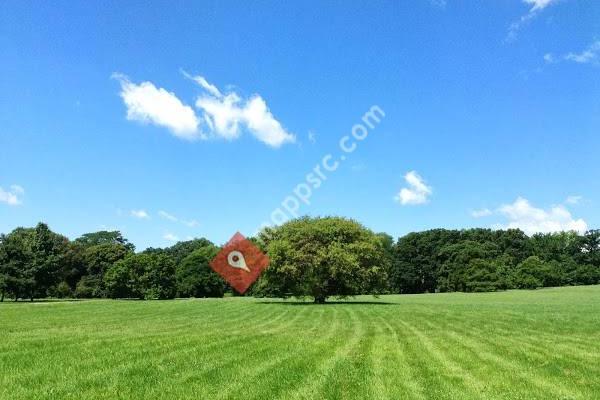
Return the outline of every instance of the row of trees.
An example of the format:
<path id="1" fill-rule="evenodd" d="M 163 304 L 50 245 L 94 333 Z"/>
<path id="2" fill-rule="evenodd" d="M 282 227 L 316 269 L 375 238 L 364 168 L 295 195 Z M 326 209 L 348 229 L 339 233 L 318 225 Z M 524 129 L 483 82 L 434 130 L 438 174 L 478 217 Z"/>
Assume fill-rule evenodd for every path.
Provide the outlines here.
<path id="1" fill-rule="evenodd" d="M 135 247 L 118 232 L 104 231 L 86 234 L 72 241 L 51 231 L 46 224 L 40 223 L 34 228 L 18 228 L 7 235 L 0 235 L 0 301 L 7 297 L 32 299 L 50 297 L 167 299 L 177 297 L 193 297 L 222 296 L 227 288 L 223 280 L 211 270 L 208 264 L 219 248 L 204 238 L 180 243 L 165 249 L 148 249 L 140 253 L 135 253 Z"/>
<path id="2" fill-rule="evenodd" d="M 348 296 L 364 293 L 413 293 L 458 291 L 469 292 L 600 283 L 600 230 L 592 230 L 582 235 L 572 232 L 533 235 L 529 237 L 519 230 L 496 230 L 484 229 L 452 230 L 438 229 L 409 234 L 396 240 L 384 233 L 376 234 L 355 221 L 342 218 L 301 218 L 272 229 L 267 229 L 252 240 L 270 256 L 271 265 L 251 289 L 250 294 L 258 296 L 312 296 L 316 302 L 323 302 L 330 296 Z M 209 263 L 220 249 L 205 238 L 182 242 L 165 249 L 148 249 L 136 254 L 134 246 L 118 232 L 98 232 L 86 234 L 72 241 L 50 230 L 47 225 L 40 223 L 34 228 L 18 228 L 6 235 L 0 235 L 0 296 L 3 301 L 5 297 L 29 299 L 51 297 L 166 299 L 177 297 L 221 297 L 230 289 L 222 279 L 210 269 Z"/>
<path id="3" fill-rule="evenodd" d="M 592 230 L 580 235 L 575 232 L 541 233 L 529 237 L 519 230 L 497 230 L 483 229 L 453 230 L 438 229 L 405 235 L 393 247 L 394 266 L 391 270 L 390 287 L 393 292 L 402 293 L 444 292 L 460 291 L 468 292 L 570 285 L 583 285 L 600 283 L 600 230 Z"/>

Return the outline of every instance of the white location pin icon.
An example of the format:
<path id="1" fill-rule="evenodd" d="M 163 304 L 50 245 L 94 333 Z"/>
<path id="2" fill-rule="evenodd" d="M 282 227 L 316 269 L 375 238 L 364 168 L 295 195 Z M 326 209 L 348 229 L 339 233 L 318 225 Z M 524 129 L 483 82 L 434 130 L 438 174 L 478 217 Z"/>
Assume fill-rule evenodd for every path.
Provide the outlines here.
<path id="1" fill-rule="evenodd" d="M 248 272 L 250 272 L 250 270 L 247 266 L 243 255 L 240 251 L 234 250 L 229 253 L 227 257 L 229 265 L 234 268 L 242 269 Z"/>

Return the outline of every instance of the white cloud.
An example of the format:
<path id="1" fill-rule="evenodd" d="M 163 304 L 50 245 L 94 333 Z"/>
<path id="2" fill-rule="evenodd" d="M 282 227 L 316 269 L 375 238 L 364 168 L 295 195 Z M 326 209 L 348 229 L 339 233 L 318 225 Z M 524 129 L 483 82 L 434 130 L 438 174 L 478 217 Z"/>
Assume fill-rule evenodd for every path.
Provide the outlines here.
<path id="1" fill-rule="evenodd" d="M 239 138 L 244 128 L 262 142 L 272 147 L 277 148 L 286 143 L 295 143 L 295 136 L 285 130 L 281 123 L 274 117 L 263 98 L 258 93 L 244 100 L 233 91 L 224 94 L 214 85 L 201 76 L 193 76 L 182 70 L 185 76 L 195 82 L 203 89 L 203 93 L 196 101 L 196 106 L 201 112 L 198 116 L 191 106 L 185 104 L 173 93 L 161 88 L 157 88 L 152 82 L 132 83 L 125 75 L 118 73 L 113 74 L 113 78 L 118 80 L 121 86 L 120 94 L 127 108 L 127 119 L 145 123 L 151 123 L 169 129 L 173 135 L 186 140 L 207 139 L 212 136 L 233 140 Z"/>
<path id="2" fill-rule="evenodd" d="M 139 210 L 131 210 L 130 215 L 135 218 L 142 219 L 148 219 L 150 218 L 148 214 L 145 210 L 141 209 Z"/>
<path id="3" fill-rule="evenodd" d="M 199 120 L 194 111 L 190 106 L 186 105 L 173 93 L 161 88 L 157 88 L 152 82 L 143 82 L 139 84 L 132 83 L 125 75 L 116 73 L 112 77 L 118 80 L 121 86 L 121 90 L 120 94 L 127 108 L 127 119 L 144 123 L 149 123 L 168 128 L 173 135 L 183 139 L 192 140 L 204 137 L 199 129 Z"/>
<path id="4" fill-rule="evenodd" d="M 14 184 L 10 186 L 12 192 L 18 195 L 22 195 L 26 192 L 25 191 L 23 187 L 19 185 Z"/>
<path id="5" fill-rule="evenodd" d="M 398 201 L 403 205 L 417 205 L 426 203 L 428 201 L 428 197 L 432 194 L 432 188 L 426 184 L 424 180 L 420 177 L 416 171 L 409 171 L 404 177 L 404 178 L 408 184 L 408 188 L 402 188 L 399 193 L 395 198 Z"/>
<path id="6" fill-rule="evenodd" d="M 447 1 L 445 0 L 429 0 L 432 5 L 439 8 L 445 8 L 447 5 Z"/>
<path id="7" fill-rule="evenodd" d="M 171 242 L 175 242 L 179 241 L 179 239 L 176 235 L 167 232 L 167 233 L 164 234 L 163 239 L 164 239 Z"/>
<path id="8" fill-rule="evenodd" d="M 21 186 L 17 185 L 11 185 L 9 190 L 7 191 L 0 187 L 0 202 L 5 203 L 11 206 L 16 206 L 22 204 L 22 201 L 20 197 L 24 195 L 25 191 Z"/>
<path id="9" fill-rule="evenodd" d="M 222 93 L 221 93 L 217 87 L 212 84 L 209 83 L 204 77 L 200 76 L 193 76 L 189 74 L 185 71 L 181 70 L 184 76 L 196 82 L 197 83 L 204 89 L 212 95 L 216 97 L 223 97 Z"/>
<path id="10" fill-rule="evenodd" d="M 527 14 L 524 15 L 510 25 L 508 30 L 508 34 L 505 41 L 511 41 L 515 40 L 521 28 L 538 16 L 541 11 L 545 9 L 549 6 L 556 3 L 561 0 L 523 0 L 523 4 L 524 3 L 531 6 Z"/>
<path id="11" fill-rule="evenodd" d="M 163 218 L 173 222 L 177 222 L 178 220 L 178 218 L 167 212 L 162 210 L 158 212 L 158 215 Z"/>
<path id="12" fill-rule="evenodd" d="M 228 140 L 233 140 L 238 138 L 241 134 L 239 127 L 242 117 L 242 111 L 237 104 L 242 100 L 235 94 L 229 94 L 226 96 L 218 98 L 207 96 L 202 96 L 197 99 L 196 106 L 204 111 L 204 120 L 214 134 Z"/>
<path id="13" fill-rule="evenodd" d="M 533 12 L 542 10 L 548 6 L 552 3 L 555 3 L 559 0 L 522 0 L 526 3 L 533 6 L 530 10 L 530 12 Z"/>
<path id="14" fill-rule="evenodd" d="M 508 219 L 507 223 L 498 226 L 504 229 L 520 229 L 529 235 L 539 232 L 545 233 L 563 231 L 576 231 L 581 233 L 587 231 L 587 223 L 582 219 L 574 219 L 569 211 L 562 205 L 554 206 L 547 210 L 532 206 L 528 200 L 519 196 L 514 203 L 501 206 L 498 210 L 499 213 Z"/>
<path id="15" fill-rule="evenodd" d="M 580 64 L 589 64 L 597 66 L 600 65 L 600 40 L 597 40 L 586 48 L 586 49 L 578 53 L 571 52 L 560 56 L 556 56 L 550 53 L 544 54 L 544 61 L 548 64 L 552 64 L 564 61 L 573 62 Z"/>
<path id="16" fill-rule="evenodd" d="M 254 95 L 246 104 L 243 110 L 243 119 L 254 136 L 261 141 L 272 147 L 278 147 L 287 142 L 294 142 L 296 137 L 287 132 L 282 126 L 274 117 L 268 108 L 265 101 L 258 95 Z"/>
<path id="17" fill-rule="evenodd" d="M 571 61 L 582 64 L 592 63 L 593 64 L 600 64 L 600 40 L 597 40 L 580 53 L 569 53 L 563 57 L 566 60 Z"/>
<path id="18" fill-rule="evenodd" d="M 486 208 L 485 208 L 478 210 L 474 210 L 471 212 L 471 216 L 475 218 L 480 218 L 489 216 L 493 214 L 493 213 L 490 209 Z"/>
<path id="19" fill-rule="evenodd" d="M 187 226 L 191 228 L 197 227 L 199 224 L 199 222 L 193 219 L 191 220 L 183 220 L 165 211 L 162 210 L 157 213 L 160 217 L 170 221 L 180 223 Z"/>
<path id="20" fill-rule="evenodd" d="M 199 225 L 199 222 L 195 220 L 191 220 L 187 221 L 182 221 L 185 225 L 191 228 L 196 227 Z"/>
<path id="21" fill-rule="evenodd" d="M 575 205 L 580 203 L 580 202 L 583 198 L 582 196 L 574 195 L 570 195 L 572 196 L 568 196 L 565 201 L 566 203 Z"/>
<path id="22" fill-rule="evenodd" d="M 196 100 L 196 107 L 202 111 L 204 121 L 214 135 L 230 140 L 237 139 L 241 134 L 242 127 L 246 129 L 259 140 L 268 145 L 276 148 L 286 143 L 295 143 L 295 136 L 285 130 L 279 121 L 275 119 L 261 95 L 256 94 L 247 99 L 242 99 L 235 91 L 224 94 L 215 86 L 211 84 L 202 76 L 192 76 L 185 74 L 196 82 L 206 91 Z"/>
<path id="23" fill-rule="evenodd" d="M 308 133 L 308 139 L 311 144 L 315 144 L 316 142 L 316 133 L 314 131 L 310 130 Z"/>

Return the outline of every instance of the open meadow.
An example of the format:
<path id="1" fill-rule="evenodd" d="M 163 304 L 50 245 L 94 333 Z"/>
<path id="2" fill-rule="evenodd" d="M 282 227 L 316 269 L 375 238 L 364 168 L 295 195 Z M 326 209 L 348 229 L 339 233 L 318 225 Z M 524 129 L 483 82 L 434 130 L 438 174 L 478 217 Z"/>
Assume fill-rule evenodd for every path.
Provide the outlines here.
<path id="1" fill-rule="evenodd" d="M 20 303 L 0 303 L 0 399 L 13 399 L 276 399 L 600 399 L 600 286 L 589 286 L 479 294 L 450 294 L 362 297 L 323 305 L 249 298 L 238 298 L 161 301 L 114 301 L 110 300 Z"/>

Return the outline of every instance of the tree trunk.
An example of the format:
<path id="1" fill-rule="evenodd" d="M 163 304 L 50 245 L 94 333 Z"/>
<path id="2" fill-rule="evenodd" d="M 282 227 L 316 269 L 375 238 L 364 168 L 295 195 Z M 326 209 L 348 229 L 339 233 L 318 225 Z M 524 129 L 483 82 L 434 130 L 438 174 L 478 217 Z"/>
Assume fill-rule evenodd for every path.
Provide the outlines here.
<path id="1" fill-rule="evenodd" d="M 5 294 L 3 290 L 0 297 L 0 302 L 3 302 L 4 300 Z"/>
<path id="2" fill-rule="evenodd" d="M 323 295 L 318 295 L 314 297 L 314 303 L 317 304 L 324 304 L 326 299 L 327 298 Z"/>

